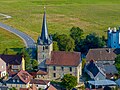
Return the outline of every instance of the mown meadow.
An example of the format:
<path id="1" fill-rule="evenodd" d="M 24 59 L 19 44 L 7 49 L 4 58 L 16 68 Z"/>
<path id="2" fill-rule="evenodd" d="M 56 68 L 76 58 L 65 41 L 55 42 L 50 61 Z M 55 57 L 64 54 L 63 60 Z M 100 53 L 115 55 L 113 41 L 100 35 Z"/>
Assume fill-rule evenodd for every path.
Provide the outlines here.
<path id="1" fill-rule="evenodd" d="M 101 36 L 103 36 L 101 35 L 107 36 L 106 30 L 107 32 L 108 27 L 119 27 L 120 25 L 120 1 L 118 0 L 0 0 L 0 13 L 6 14 L 12 16 L 12 18 L 10 19 L 4 19 L 4 17 L 2 16 L 0 16 L 0 21 L 24 32 L 31 36 L 36 42 L 38 35 L 40 35 L 42 23 L 43 14 L 44 10 L 44 5 L 46 8 L 47 20 L 49 33 L 53 33 L 66 34 L 68 35 L 70 30 L 73 26 L 77 26 L 84 30 L 84 35 L 94 32 Z M 0 40 L 1 40 L 0 44 L 0 48 L 2 47 L 3 49 L 11 47 L 20 47 L 20 49 L 23 45 L 22 41 L 20 46 L 16 43 L 12 41 L 16 40 L 20 40 L 21 42 L 21 39 L 17 38 L 10 39 L 9 37 L 14 37 L 14 35 L 10 33 L 10 35 L 8 36 L 7 32 L 0 29 Z M 5 41 L 5 45 L 3 41 L 7 39 L 3 39 L 6 38 L 8 38 L 6 42 Z"/>
<path id="2" fill-rule="evenodd" d="M 7 53 L 12 54 L 16 54 L 20 49 L 21 48 L 25 47 L 25 45 L 24 45 L 22 40 L 20 38 L 13 34 L 9 32 L 8 32 L 5 30 L 1 28 L 0 29 L 0 54 L 4 54 L 2 53 L 7 54 Z"/>

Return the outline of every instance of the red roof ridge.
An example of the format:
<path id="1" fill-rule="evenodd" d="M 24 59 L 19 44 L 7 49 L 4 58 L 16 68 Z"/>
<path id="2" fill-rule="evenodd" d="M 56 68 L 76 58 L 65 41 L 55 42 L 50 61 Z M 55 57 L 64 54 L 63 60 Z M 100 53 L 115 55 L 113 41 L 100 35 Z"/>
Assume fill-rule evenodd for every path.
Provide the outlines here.
<path id="1" fill-rule="evenodd" d="M 17 73 L 18 74 L 13 77 L 17 76 L 25 83 L 31 82 L 29 81 L 33 78 L 32 77 L 27 71 L 21 70 Z"/>
<path id="2" fill-rule="evenodd" d="M 81 53 L 79 52 L 73 52 L 59 51 L 52 51 L 51 54 L 51 59 L 47 59 L 46 62 L 47 65 L 56 65 L 69 66 L 76 66 L 80 64 L 81 57 Z"/>
<path id="3" fill-rule="evenodd" d="M 34 79 L 31 79 L 30 84 L 39 84 L 46 85 L 51 81 L 47 80 L 35 79 Z"/>

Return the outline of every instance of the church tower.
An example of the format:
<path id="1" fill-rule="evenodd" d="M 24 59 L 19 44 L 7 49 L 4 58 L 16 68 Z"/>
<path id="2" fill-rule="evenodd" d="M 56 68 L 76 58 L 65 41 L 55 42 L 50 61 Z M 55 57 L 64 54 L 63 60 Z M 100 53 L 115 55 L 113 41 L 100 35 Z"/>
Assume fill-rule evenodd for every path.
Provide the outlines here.
<path id="1" fill-rule="evenodd" d="M 40 69 L 45 69 L 46 68 L 45 61 L 46 63 L 46 59 L 50 58 L 51 54 L 51 52 L 53 49 L 53 44 L 51 36 L 48 35 L 48 31 L 46 17 L 46 12 L 44 11 L 43 21 L 42 28 L 41 36 L 39 36 L 37 42 L 38 46 L 36 47 L 38 48 L 37 55 L 38 53 L 37 57 L 39 66 L 37 67 Z"/>

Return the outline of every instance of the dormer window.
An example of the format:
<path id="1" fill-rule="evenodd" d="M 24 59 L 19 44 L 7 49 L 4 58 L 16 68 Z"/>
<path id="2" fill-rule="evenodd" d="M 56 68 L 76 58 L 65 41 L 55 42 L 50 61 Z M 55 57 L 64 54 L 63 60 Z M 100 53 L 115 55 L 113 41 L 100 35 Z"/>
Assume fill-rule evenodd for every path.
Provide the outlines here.
<path id="1" fill-rule="evenodd" d="M 19 82 L 19 80 L 16 81 Z"/>
<path id="2" fill-rule="evenodd" d="M 15 82 L 14 78 L 13 81 L 14 82 Z"/>

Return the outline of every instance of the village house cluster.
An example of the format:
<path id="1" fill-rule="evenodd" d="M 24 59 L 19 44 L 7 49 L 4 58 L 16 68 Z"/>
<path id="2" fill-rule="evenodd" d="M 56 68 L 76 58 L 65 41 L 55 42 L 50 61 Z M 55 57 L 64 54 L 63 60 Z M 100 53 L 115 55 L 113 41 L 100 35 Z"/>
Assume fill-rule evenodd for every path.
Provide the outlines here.
<path id="1" fill-rule="evenodd" d="M 118 79 L 117 82 L 110 80 L 114 78 L 114 75 L 118 73 L 118 72 L 114 64 L 115 63 L 115 59 L 120 52 L 119 46 L 120 44 L 120 30 L 116 30 L 115 27 L 112 31 L 109 27 L 108 34 L 108 48 L 102 48 L 90 49 L 87 54 L 86 57 L 86 63 L 84 68 L 82 72 L 82 60 L 81 56 L 82 56 L 80 52 L 73 52 L 57 51 L 53 51 L 53 42 L 51 36 L 48 34 L 46 17 L 46 13 L 44 12 L 42 28 L 41 36 L 38 37 L 37 44 L 37 54 L 38 66 L 38 70 L 33 72 L 25 71 L 25 61 L 23 56 L 19 55 L 7 55 L 1 54 L 0 57 L 0 76 L 1 78 L 7 76 L 9 76 L 8 77 L 5 82 L 1 82 L 0 85 L 0 90 L 6 90 L 9 88 L 14 87 L 18 89 L 19 90 L 37 90 L 40 88 L 46 90 L 57 90 L 50 82 L 50 81 L 57 80 L 61 80 L 65 74 L 70 74 L 77 77 L 77 83 L 80 84 L 82 83 L 81 78 L 83 78 L 83 73 L 85 73 L 89 76 L 89 80 L 85 81 L 83 80 L 88 88 L 104 88 L 107 86 L 114 88 L 118 85 L 120 84 Z"/>

